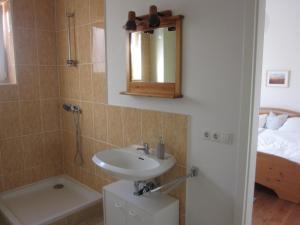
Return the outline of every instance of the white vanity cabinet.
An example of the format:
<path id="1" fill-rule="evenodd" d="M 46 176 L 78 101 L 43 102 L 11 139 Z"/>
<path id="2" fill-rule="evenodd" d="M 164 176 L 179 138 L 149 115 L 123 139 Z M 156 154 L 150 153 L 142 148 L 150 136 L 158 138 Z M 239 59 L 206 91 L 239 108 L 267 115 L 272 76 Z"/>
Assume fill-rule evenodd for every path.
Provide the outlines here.
<path id="1" fill-rule="evenodd" d="M 165 195 L 138 196 L 133 195 L 134 189 L 133 182 L 125 181 L 118 181 L 103 188 L 104 200 L 104 217 L 105 225 L 179 225 L 179 204 L 178 200 L 169 196 Z"/>

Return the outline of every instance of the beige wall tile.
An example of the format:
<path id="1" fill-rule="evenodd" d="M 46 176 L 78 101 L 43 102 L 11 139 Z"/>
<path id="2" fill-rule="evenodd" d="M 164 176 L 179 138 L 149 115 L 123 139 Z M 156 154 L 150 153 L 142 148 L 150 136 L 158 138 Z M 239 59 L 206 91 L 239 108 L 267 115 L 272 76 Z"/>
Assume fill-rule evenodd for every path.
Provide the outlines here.
<path id="1" fill-rule="evenodd" d="M 73 163 L 75 166 L 73 168 L 73 172 L 74 178 L 78 180 L 78 181 L 83 183 L 83 179 L 82 168 L 78 166 Z"/>
<path id="2" fill-rule="evenodd" d="M 59 129 L 60 127 L 60 119 L 59 106 L 60 108 L 59 101 L 56 99 L 52 99 L 54 100 L 42 100 L 41 103 L 41 108 L 43 127 L 44 131 L 54 131 Z"/>
<path id="3" fill-rule="evenodd" d="M 94 120 L 95 138 L 98 140 L 102 141 L 106 141 L 107 139 L 107 119 L 106 110 L 106 106 L 102 104 L 95 104 L 94 109 Z"/>
<path id="4" fill-rule="evenodd" d="M 81 105 L 82 112 L 81 115 L 81 131 L 83 136 L 91 137 L 92 139 L 94 136 L 94 125 L 93 120 L 94 106 L 92 103 L 82 102 Z"/>
<path id="5" fill-rule="evenodd" d="M 24 184 L 28 184 L 39 181 L 39 180 L 47 178 L 46 177 L 45 172 L 43 166 L 41 165 L 31 168 L 29 168 L 24 170 Z"/>
<path id="6" fill-rule="evenodd" d="M 22 143 L 20 138 L 16 138 L 12 139 L 4 140 L 0 141 L 1 162 L 1 167 L 3 175 L 7 175 L 18 171 L 22 171 L 24 169 L 23 152 Z"/>
<path id="7" fill-rule="evenodd" d="M 187 142 L 187 130 L 188 120 L 187 116 L 176 114 L 167 113 L 163 113 L 163 136 L 165 143 L 166 150 L 168 151 L 176 157 L 178 163 L 183 166 L 186 166 L 186 162 Z"/>
<path id="8" fill-rule="evenodd" d="M 4 190 L 8 190 L 21 186 L 25 184 L 25 181 L 24 170 L 20 171 L 18 171 L 4 176 L 4 182 L 3 187 L 4 185 Z"/>
<path id="9" fill-rule="evenodd" d="M 11 102 L 7 103 L 0 103 L 0 122 L 1 126 L 0 133 L 0 139 L 19 136 L 21 132 L 20 122 L 19 111 L 19 104 L 16 102 Z"/>
<path id="10" fill-rule="evenodd" d="M 30 168 L 35 167 L 41 165 L 43 161 L 44 145 L 44 136 L 40 134 L 36 135 L 31 135 L 25 136 L 22 138 L 24 149 L 23 151 L 24 163 L 25 168 Z"/>
<path id="11" fill-rule="evenodd" d="M 44 168 L 43 169 L 45 172 L 45 177 L 49 177 L 58 176 L 62 174 L 63 172 L 62 165 L 61 163 L 51 162 L 53 163 L 43 165 Z"/>
<path id="12" fill-rule="evenodd" d="M 160 138 L 162 135 L 162 113 L 154 111 L 143 110 L 142 113 L 142 140 L 145 144 L 146 143 L 150 144 L 151 147 L 156 148 L 156 147 L 159 142 Z"/>
<path id="13" fill-rule="evenodd" d="M 3 169 L 2 169 L 2 166 L 0 165 L 0 177 L 2 177 L 3 176 Z M 2 158 L 2 151 L 1 151 L 1 147 L 0 147 L 0 163 L 3 161 L 1 159 Z M 2 183 L 1 183 L 1 180 L 0 180 L 0 187 Z M 0 145 L 1 146 L 1 144 Z M 1 143 L 1 142 L 0 142 Z"/>
<path id="14" fill-rule="evenodd" d="M 102 193 L 103 183 L 103 179 L 101 177 L 95 176 L 95 186 L 92 188 L 95 190 L 101 193 Z"/>
<path id="15" fill-rule="evenodd" d="M 65 6 L 65 0 L 55 0 L 55 29 L 57 30 L 64 29 L 65 27 L 65 17 L 66 13 Z"/>
<path id="16" fill-rule="evenodd" d="M 95 142 L 91 139 L 83 137 L 82 140 L 82 148 L 83 158 L 84 162 L 82 168 L 87 172 L 90 174 L 95 175 L 95 165 L 92 160 L 92 158 L 95 152 Z"/>
<path id="17" fill-rule="evenodd" d="M 28 134 L 39 133 L 41 130 L 41 117 L 40 102 L 38 101 L 29 101 L 27 102 L 21 102 L 20 107 L 21 126 L 23 135 L 24 134 Z"/>
<path id="18" fill-rule="evenodd" d="M 78 57 L 79 63 L 90 63 L 91 61 L 91 27 L 90 25 L 86 25 L 77 28 L 77 39 L 78 53 Z"/>
<path id="19" fill-rule="evenodd" d="M 92 101 L 93 101 L 93 86 L 92 71 L 91 67 L 92 68 L 91 64 L 84 64 L 86 65 L 81 65 L 79 66 L 80 82 L 80 92 L 81 100 Z"/>
<path id="20" fill-rule="evenodd" d="M 17 64 L 28 64 L 32 65 L 33 64 L 37 64 L 37 43 L 35 33 L 36 32 L 32 29 L 22 29 L 16 28 L 18 29 L 14 29 L 15 58 Z"/>
<path id="21" fill-rule="evenodd" d="M 55 7 L 55 1 L 53 0 L 35 0 L 36 10 L 36 18 L 37 26 L 39 29 L 54 30 L 55 28 L 54 24 L 55 18 L 54 19 Z"/>
<path id="22" fill-rule="evenodd" d="M 89 24 L 90 22 L 90 15 L 89 0 L 84 1 L 80 0 L 74 0 L 75 11 L 76 17 L 76 26 Z"/>
<path id="23" fill-rule="evenodd" d="M 63 154 L 62 155 L 61 137 L 61 133 L 59 131 L 47 133 L 44 135 L 45 143 L 44 156 L 44 160 L 43 160 L 46 164 L 50 164 L 53 163 L 53 162 L 62 164 Z"/>
<path id="24" fill-rule="evenodd" d="M 104 19 L 104 0 L 90 0 L 90 12 L 91 22 L 100 21 L 98 20 L 103 21 Z"/>
<path id="25" fill-rule="evenodd" d="M 112 106 L 108 106 L 107 108 L 108 128 L 108 143 L 118 146 L 122 146 L 124 145 L 123 128 L 122 118 L 121 107 Z"/>
<path id="26" fill-rule="evenodd" d="M 98 74 L 93 74 L 93 87 L 94 97 L 94 101 L 98 103 L 107 103 L 107 83 L 106 74 L 104 73 L 96 73 Z"/>
<path id="27" fill-rule="evenodd" d="M 13 3 L 13 14 L 14 26 L 19 27 L 33 28 L 35 24 L 34 23 L 34 18 L 35 12 L 34 1 L 32 0 L 15 0 L 17 1 L 12 1 Z"/>
<path id="28" fill-rule="evenodd" d="M 75 134 L 74 134 L 67 132 L 63 132 L 62 138 L 63 142 L 63 158 L 65 166 L 68 163 L 72 165 L 74 164 L 74 160 L 76 148 L 76 139 Z"/>
<path id="29" fill-rule="evenodd" d="M 56 32 L 56 41 L 57 63 L 59 65 L 66 65 L 67 55 L 67 34 L 65 30 L 60 31 Z M 62 1 L 64 0 L 59 0 Z"/>
<path id="30" fill-rule="evenodd" d="M 124 145 L 126 146 L 134 144 L 141 144 L 142 140 L 141 131 L 141 111 L 137 109 L 131 108 L 122 108 L 122 116 L 124 127 Z"/>
<path id="31" fill-rule="evenodd" d="M 20 99 L 23 100 L 35 100 L 39 99 L 39 76 L 37 66 L 17 66 L 18 79 L 19 83 L 18 82 Z"/>
<path id="32" fill-rule="evenodd" d="M 92 174 L 88 171 L 84 170 L 82 170 L 82 182 L 86 185 L 92 188 L 96 186 L 95 181 L 96 178 L 94 174 Z"/>
<path id="33" fill-rule="evenodd" d="M 64 173 L 72 177 L 73 179 L 74 177 L 73 171 L 74 165 L 70 162 L 68 162 L 68 161 L 64 159 L 63 167 L 64 171 Z"/>
<path id="34" fill-rule="evenodd" d="M 1 86 L 0 87 L 0 102 L 3 101 L 10 101 L 17 100 L 18 98 L 18 86 L 16 85 L 3 85 Z"/>
<path id="35" fill-rule="evenodd" d="M 42 65 L 56 65 L 56 47 L 55 49 L 56 44 L 55 37 L 55 33 L 51 31 L 48 31 L 41 30 L 37 31 L 38 51 L 38 56 L 39 64 Z"/>
<path id="36" fill-rule="evenodd" d="M 77 68 L 64 66 L 65 67 L 59 67 L 60 87 L 60 91 L 61 97 L 77 99 L 79 99 L 80 94 L 79 83 L 79 72 Z"/>
<path id="37" fill-rule="evenodd" d="M 109 149 L 109 148 L 113 148 L 110 144 L 99 141 L 95 141 L 95 152 L 98 152 Z"/>
<path id="38" fill-rule="evenodd" d="M 4 190 L 4 177 L 2 176 L 0 176 L 0 192 L 3 192 Z M 0 217 L 0 222 L 2 222 L 1 219 Z M 101 188 L 102 188 L 102 187 L 101 186 Z"/>
<path id="39" fill-rule="evenodd" d="M 41 66 L 39 67 L 40 87 L 40 96 L 42 99 L 47 98 L 51 98 L 58 97 L 59 95 L 59 85 L 58 74 L 56 66 Z"/>

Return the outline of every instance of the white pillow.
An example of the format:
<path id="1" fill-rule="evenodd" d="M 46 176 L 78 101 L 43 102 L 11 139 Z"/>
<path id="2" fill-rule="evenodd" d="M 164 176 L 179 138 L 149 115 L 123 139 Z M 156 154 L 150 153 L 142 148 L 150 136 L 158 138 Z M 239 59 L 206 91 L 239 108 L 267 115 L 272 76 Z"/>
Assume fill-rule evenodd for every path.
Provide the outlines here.
<path id="1" fill-rule="evenodd" d="M 293 118 L 289 118 L 279 130 L 282 131 L 296 132 L 300 132 L 300 117 L 295 117 Z"/>
<path id="2" fill-rule="evenodd" d="M 263 115 L 259 115 L 259 128 L 264 128 L 265 127 L 268 115 L 266 114 L 261 114 Z"/>
<path id="3" fill-rule="evenodd" d="M 275 113 L 271 112 L 270 113 L 268 117 L 267 116 L 266 127 L 267 129 L 276 130 L 278 129 L 285 123 L 288 118 L 288 114 L 284 114 L 276 115 Z"/>

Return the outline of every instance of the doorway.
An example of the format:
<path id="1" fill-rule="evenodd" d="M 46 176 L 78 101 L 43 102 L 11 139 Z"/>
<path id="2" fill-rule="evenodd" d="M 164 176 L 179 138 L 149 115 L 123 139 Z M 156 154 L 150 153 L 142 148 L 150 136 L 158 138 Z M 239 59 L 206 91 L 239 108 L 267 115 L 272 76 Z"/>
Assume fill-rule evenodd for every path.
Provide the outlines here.
<path id="1" fill-rule="evenodd" d="M 271 224 L 286 225 L 300 225 L 300 179 L 300 104 L 297 96 L 300 96 L 300 75 L 300 67 L 296 60 L 300 58 L 300 45 L 299 41 L 300 33 L 300 17 L 298 12 L 300 8 L 300 2 L 296 0 L 267 0 L 259 2 L 259 10 L 257 34 L 257 62 L 255 100 L 253 115 L 252 150 L 250 160 L 250 169 L 249 182 L 247 202 L 252 210 L 248 211 L 247 225 L 267 225 Z"/>

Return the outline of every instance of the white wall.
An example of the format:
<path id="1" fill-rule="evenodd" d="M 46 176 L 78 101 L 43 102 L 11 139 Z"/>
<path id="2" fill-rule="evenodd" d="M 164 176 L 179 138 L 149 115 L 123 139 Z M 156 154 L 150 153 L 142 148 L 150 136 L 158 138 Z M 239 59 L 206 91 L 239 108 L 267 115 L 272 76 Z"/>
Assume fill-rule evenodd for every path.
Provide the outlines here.
<path id="1" fill-rule="evenodd" d="M 247 28 L 243 24 L 246 10 L 244 3 L 251 1 L 233 0 L 138 0 L 107 0 L 106 5 L 107 57 L 108 89 L 108 104 L 143 108 L 171 112 L 183 113 L 190 115 L 190 127 L 188 156 L 189 164 L 198 166 L 201 172 L 199 177 L 188 182 L 187 197 L 187 225 L 233 225 L 235 204 L 240 205 L 244 204 L 237 194 L 238 174 L 247 166 L 243 164 L 237 167 L 240 155 L 246 154 L 243 149 L 239 148 L 240 116 L 242 109 L 242 101 L 243 91 L 250 88 L 242 88 L 243 79 L 243 61 L 244 55 L 243 46 L 246 29 L 252 29 L 251 25 Z M 126 21 L 128 10 L 135 10 L 138 15 L 147 13 L 150 4 L 156 4 L 160 10 L 172 9 L 175 14 L 181 14 L 185 16 L 183 34 L 183 90 L 184 98 L 172 100 L 165 99 L 125 96 L 118 93 L 126 89 L 126 58 L 125 47 L 126 33 L 122 28 Z M 201 134 L 204 129 L 231 133 L 235 135 L 234 145 L 227 145 L 208 142 L 201 139 Z M 249 50 L 253 47 L 250 39 Z M 251 61 L 249 63 L 249 70 L 251 70 Z M 248 54 L 250 61 L 252 56 Z"/>
<path id="2" fill-rule="evenodd" d="M 299 61 L 300 57 L 300 12 L 299 14 L 300 6 L 300 0 L 267 0 L 266 11 L 266 20 L 265 41 L 264 48 L 263 73 L 261 103 L 262 106 L 282 107 L 285 108 L 300 111 L 300 103 L 299 99 L 300 93 L 300 65 Z M 290 88 L 282 88 L 266 87 L 266 70 L 272 70 L 275 69 L 286 69 L 291 70 Z"/>

